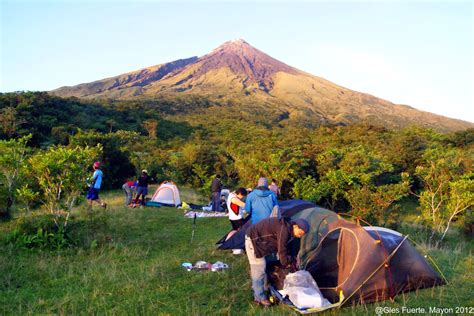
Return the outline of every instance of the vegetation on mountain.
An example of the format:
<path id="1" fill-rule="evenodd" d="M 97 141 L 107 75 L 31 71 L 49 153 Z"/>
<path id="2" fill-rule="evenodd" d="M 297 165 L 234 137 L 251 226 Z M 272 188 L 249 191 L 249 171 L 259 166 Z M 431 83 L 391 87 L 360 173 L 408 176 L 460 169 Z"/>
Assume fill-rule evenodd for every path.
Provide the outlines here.
<path id="1" fill-rule="evenodd" d="M 48 161 L 58 163 L 57 170 L 73 168 L 54 154 L 67 151 L 80 167 L 76 176 L 77 185 L 84 185 L 81 170 L 86 173 L 85 163 L 96 157 L 103 162 L 104 188 L 119 188 L 126 179 L 134 176 L 142 169 L 147 169 L 156 182 L 170 179 L 180 184 L 194 187 L 207 194 L 211 179 L 215 173 L 221 174 L 227 187 L 253 187 L 261 175 L 278 179 L 282 187 L 282 198 L 298 198 L 309 199 L 338 212 L 347 212 L 385 226 L 397 226 L 399 201 L 411 197 L 420 199 L 420 223 L 434 229 L 433 238 L 440 240 L 454 221 L 470 220 L 469 210 L 472 205 L 472 170 L 474 139 L 472 129 L 446 134 L 414 126 L 401 129 L 390 129 L 363 123 L 348 125 L 299 126 L 287 123 L 285 114 L 261 104 L 247 110 L 237 103 L 221 105 L 202 98 L 185 96 L 144 101 L 63 99 L 40 92 L 0 94 L 0 109 L 4 120 L 11 119 L 13 112 L 16 122 L 0 132 L 2 162 L 1 197 L 7 206 L 18 194 L 26 207 L 41 203 L 28 192 L 40 192 L 43 204 L 50 189 L 44 185 L 42 163 L 40 157 L 52 157 Z M 31 172 L 17 177 L 14 186 L 8 185 L 12 150 L 18 147 L 24 160 L 14 160 L 23 166 L 14 167 Z M 79 192 L 76 186 L 69 201 L 59 199 L 53 209 L 65 211 L 70 209 Z M 83 154 L 98 144 L 102 147 L 100 152 Z M 24 137 L 33 133 L 26 146 Z"/>

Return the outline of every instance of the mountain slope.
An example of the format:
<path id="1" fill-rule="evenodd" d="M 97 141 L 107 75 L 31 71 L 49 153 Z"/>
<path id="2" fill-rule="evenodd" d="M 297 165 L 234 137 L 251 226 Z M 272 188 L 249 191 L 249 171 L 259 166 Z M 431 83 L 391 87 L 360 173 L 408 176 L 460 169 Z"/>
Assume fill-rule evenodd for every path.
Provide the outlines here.
<path id="1" fill-rule="evenodd" d="M 148 99 L 160 96 L 169 96 L 186 94 L 203 96 L 219 104 L 230 100 L 237 103 L 246 105 L 246 110 L 251 111 L 253 107 L 263 104 L 288 114 L 288 119 L 295 121 L 301 120 L 310 121 L 320 124 L 328 123 L 337 124 L 349 124 L 354 122 L 365 121 L 390 127 L 401 127 L 414 124 L 446 131 L 458 130 L 474 127 L 473 123 L 452 119 L 426 112 L 419 111 L 409 106 L 397 105 L 379 98 L 345 88 L 319 77 L 309 74 L 285 64 L 256 49 L 243 40 L 234 40 L 225 43 L 204 56 L 179 60 L 143 69 L 114 77 L 70 87 L 64 87 L 51 91 L 52 94 L 64 97 L 72 96 L 87 98 L 133 99 L 142 98 Z"/>
<path id="2" fill-rule="evenodd" d="M 85 97 L 94 98 L 100 95 L 114 98 L 115 92 L 122 91 L 127 97 L 141 95 L 143 87 L 161 79 L 170 73 L 184 67 L 189 64 L 194 62 L 199 58 L 195 57 L 184 59 L 182 59 L 171 62 L 142 69 L 117 76 L 96 81 L 89 83 L 80 84 L 72 87 L 62 87 L 51 92 L 52 94 L 63 97 L 68 97 L 72 96 L 79 97 Z M 119 98 L 121 93 L 118 93 Z"/>

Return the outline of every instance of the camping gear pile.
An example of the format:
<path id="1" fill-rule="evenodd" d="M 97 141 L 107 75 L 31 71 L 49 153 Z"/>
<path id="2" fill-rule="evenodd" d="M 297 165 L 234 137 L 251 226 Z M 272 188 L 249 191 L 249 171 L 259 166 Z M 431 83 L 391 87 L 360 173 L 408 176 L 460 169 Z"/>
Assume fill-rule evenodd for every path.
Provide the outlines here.
<path id="1" fill-rule="evenodd" d="M 186 269 L 188 271 L 203 271 L 210 270 L 214 272 L 222 271 L 229 268 L 228 264 L 224 263 L 220 261 L 216 261 L 214 264 L 204 261 L 197 261 L 194 265 L 188 262 L 182 263 L 182 267 Z"/>
<path id="2" fill-rule="evenodd" d="M 403 292 L 446 284 L 440 275 L 431 267 L 423 256 L 410 244 L 408 237 L 389 229 L 377 227 L 366 226 L 344 219 L 334 212 L 318 207 L 310 202 L 297 200 L 281 201 L 280 208 L 282 215 L 293 219 L 304 218 L 310 223 L 310 231 L 297 243 L 293 245 L 293 253 L 297 255 L 300 269 L 308 271 L 314 279 L 324 297 L 330 302 L 339 305 L 362 304 L 390 299 Z M 251 223 L 247 222 L 241 229 L 231 237 L 227 239 L 227 234 L 217 243 L 220 249 L 244 249 L 245 232 Z M 272 272 L 271 268 L 267 273 L 274 289 L 281 290 L 282 282 L 271 278 Z"/>

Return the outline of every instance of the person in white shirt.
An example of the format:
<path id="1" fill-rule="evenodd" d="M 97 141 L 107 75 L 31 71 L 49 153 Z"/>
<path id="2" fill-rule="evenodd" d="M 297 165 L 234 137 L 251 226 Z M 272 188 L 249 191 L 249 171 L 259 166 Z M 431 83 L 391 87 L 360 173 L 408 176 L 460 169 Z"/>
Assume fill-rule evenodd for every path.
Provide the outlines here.
<path id="1" fill-rule="evenodd" d="M 237 231 L 242 227 L 244 223 L 243 216 L 244 211 L 243 210 L 245 203 L 243 200 L 247 195 L 247 190 L 244 188 L 239 188 L 234 192 L 230 193 L 227 200 L 227 207 L 229 216 L 229 220 L 232 226 L 232 229 Z"/>

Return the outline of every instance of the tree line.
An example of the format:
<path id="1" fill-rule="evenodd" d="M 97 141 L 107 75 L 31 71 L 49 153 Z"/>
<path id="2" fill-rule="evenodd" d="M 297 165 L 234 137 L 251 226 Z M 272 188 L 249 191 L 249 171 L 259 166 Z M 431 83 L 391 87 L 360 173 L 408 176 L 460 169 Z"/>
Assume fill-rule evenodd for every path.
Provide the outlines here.
<path id="1" fill-rule="evenodd" d="M 73 98 L 58 98 L 43 92 L 0 93 L 0 148 L 2 209 L 7 210 L 17 201 L 27 209 L 38 204 L 54 213 L 69 210 L 79 197 L 90 162 L 97 158 L 103 162 L 106 188 L 119 188 L 125 179 L 134 176 L 140 169 L 146 169 L 157 182 L 170 179 L 182 185 L 189 185 L 207 194 L 214 174 L 221 174 L 226 185 L 232 188 L 239 186 L 252 187 L 260 176 L 267 176 L 279 180 L 282 190 L 281 199 L 298 198 L 310 200 L 338 212 L 346 212 L 374 223 L 388 226 L 396 224 L 400 213 L 398 201 L 408 197 L 416 199 L 419 204 L 420 221 L 432 230 L 432 238 L 443 239 L 454 220 L 472 221 L 471 210 L 474 198 L 474 180 L 473 165 L 474 129 L 447 134 L 442 134 L 433 130 L 413 126 L 398 130 L 392 130 L 364 123 L 345 126 L 309 125 L 288 124 L 288 116 L 263 105 L 252 106 L 236 103 L 221 104 L 198 97 L 167 98 L 129 101 L 97 100 L 86 101 Z M 57 175 L 72 179 L 53 178 L 54 171 L 67 167 L 72 173 Z"/>

